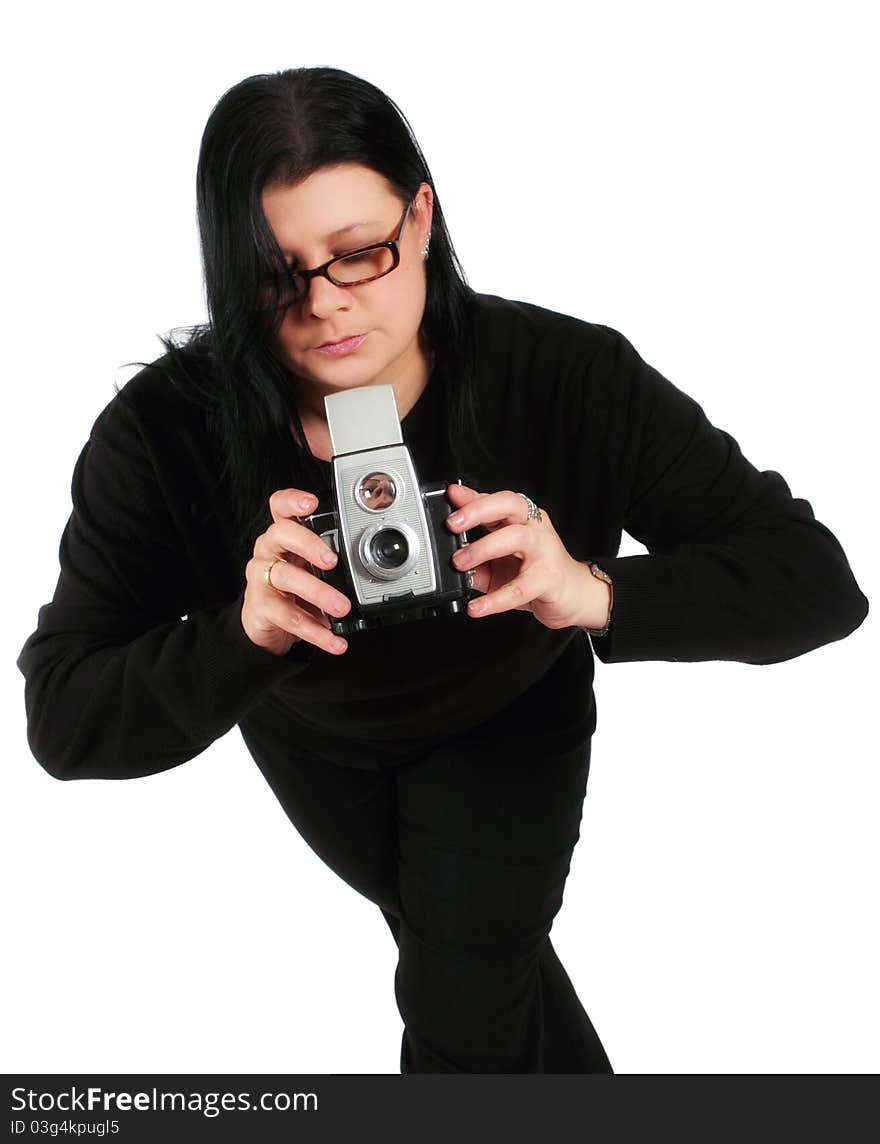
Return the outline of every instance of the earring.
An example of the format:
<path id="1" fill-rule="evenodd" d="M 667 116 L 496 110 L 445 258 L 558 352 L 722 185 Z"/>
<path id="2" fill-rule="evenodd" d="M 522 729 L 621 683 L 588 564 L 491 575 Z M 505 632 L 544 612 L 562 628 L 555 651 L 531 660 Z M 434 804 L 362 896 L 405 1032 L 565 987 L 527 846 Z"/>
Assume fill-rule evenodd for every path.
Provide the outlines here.
<path id="1" fill-rule="evenodd" d="M 428 258 L 430 241 L 431 237 L 431 233 L 429 230 L 426 240 L 424 248 L 422 252 L 424 260 Z"/>

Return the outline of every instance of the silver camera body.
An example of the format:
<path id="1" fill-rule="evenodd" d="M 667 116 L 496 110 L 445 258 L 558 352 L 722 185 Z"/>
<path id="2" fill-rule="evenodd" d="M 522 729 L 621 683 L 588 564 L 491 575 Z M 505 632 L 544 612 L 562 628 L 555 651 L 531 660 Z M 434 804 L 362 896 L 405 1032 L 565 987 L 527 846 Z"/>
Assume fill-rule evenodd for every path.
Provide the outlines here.
<path id="1" fill-rule="evenodd" d="M 447 485 L 456 481 L 420 485 L 408 447 L 404 442 L 392 385 L 358 387 L 329 395 L 324 399 L 332 446 L 332 504 L 320 506 L 301 522 L 316 531 L 340 558 L 332 570 L 312 568 L 313 572 L 351 598 L 353 608 L 345 618 L 329 617 L 334 633 L 345 635 L 361 630 L 436 616 L 465 613 L 467 600 L 474 595 L 472 573 L 458 571 L 450 561 L 455 551 L 469 542 L 466 533 L 452 534 L 444 523 L 453 506 L 446 495 Z"/>

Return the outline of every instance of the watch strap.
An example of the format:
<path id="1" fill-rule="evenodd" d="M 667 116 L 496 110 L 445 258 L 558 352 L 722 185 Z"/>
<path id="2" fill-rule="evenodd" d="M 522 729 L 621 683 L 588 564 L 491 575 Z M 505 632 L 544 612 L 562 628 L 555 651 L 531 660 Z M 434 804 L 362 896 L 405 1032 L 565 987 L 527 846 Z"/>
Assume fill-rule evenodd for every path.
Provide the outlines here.
<path id="1" fill-rule="evenodd" d="M 597 564 L 593 562 L 588 562 L 588 566 L 593 576 L 603 581 L 609 585 L 610 594 L 608 612 L 605 626 L 601 629 L 592 629 L 586 628 L 582 629 L 592 636 L 599 637 L 607 635 L 610 627 L 614 596 L 614 589 L 612 579 L 608 573 Z"/>

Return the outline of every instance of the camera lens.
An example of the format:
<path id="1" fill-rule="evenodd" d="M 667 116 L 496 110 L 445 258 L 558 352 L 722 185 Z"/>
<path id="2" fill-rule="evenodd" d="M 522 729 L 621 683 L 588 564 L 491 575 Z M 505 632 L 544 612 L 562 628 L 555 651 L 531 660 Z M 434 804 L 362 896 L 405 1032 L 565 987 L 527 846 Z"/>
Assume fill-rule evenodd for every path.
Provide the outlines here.
<path id="1" fill-rule="evenodd" d="M 369 553 L 378 568 L 390 570 L 397 569 L 403 566 L 409 558 L 410 551 L 408 538 L 400 531 L 394 528 L 386 528 L 374 535 L 371 539 L 369 545 Z"/>
<path id="2" fill-rule="evenodd" d="M 357 540 L 357 550 L 361 563 L 369 576 L 382 581 L 397 581 L 417 569 L 422 547 L 419 537 L 410 524 L 398 520 L 393 523 L 382 521 L 365 530 Z"/>
<path id="3" fill-rule="evenodd" d="M 363 507 L 371 511 L 380 511 L 391 507 L 397 498 L 398 492 L 396 481 L 392 475 L 384 472 L 371 472 L 360 481 L 355 491 L 356 498 Z"/>

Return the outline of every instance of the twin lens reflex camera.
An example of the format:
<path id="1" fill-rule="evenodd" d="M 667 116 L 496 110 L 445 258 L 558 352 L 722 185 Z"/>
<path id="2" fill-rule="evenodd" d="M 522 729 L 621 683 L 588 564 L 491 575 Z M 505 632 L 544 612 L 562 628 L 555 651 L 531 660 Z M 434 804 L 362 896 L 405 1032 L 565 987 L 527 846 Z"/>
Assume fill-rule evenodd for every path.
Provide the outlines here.
<path id="1" fill-rule="evenodd" d="M 448 483 L 462 483 L 460 478 L 447 482 L 419 485 L 409 448 L 404 442 L 392 385 L 362 386 L 324 397 L 332 448 L 332 505 L 320 502 L 314 513 L 301 519 L 338 554 L 337 564 L 330 570 L 311 567 L 313 573 L 350 598 L 353 606 L 345 617 L 328 616 L 333 632 L 340 635 L 426 618 L 466 613 L 467 600 L 475 596 L 472 571 L 460 572 L 450 562 L 455 551 L 469 543 L 466 533 L 452 533 L 445 525 L 446 516 L 455 509 L 445 493 Z"/>

